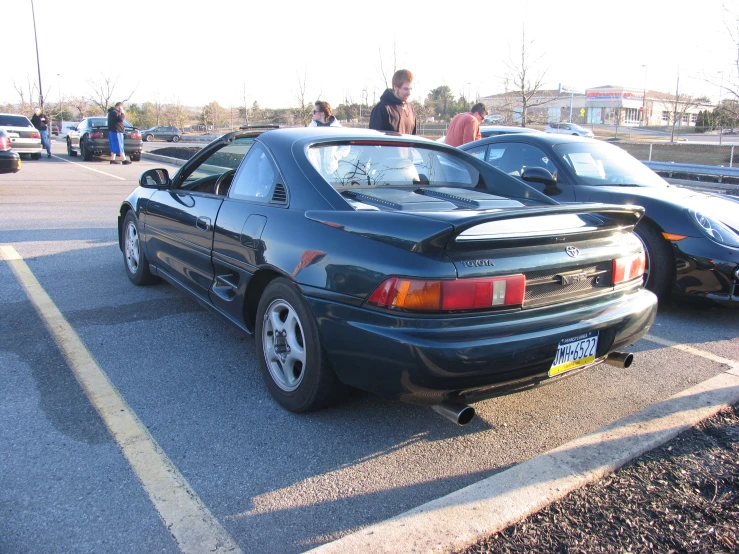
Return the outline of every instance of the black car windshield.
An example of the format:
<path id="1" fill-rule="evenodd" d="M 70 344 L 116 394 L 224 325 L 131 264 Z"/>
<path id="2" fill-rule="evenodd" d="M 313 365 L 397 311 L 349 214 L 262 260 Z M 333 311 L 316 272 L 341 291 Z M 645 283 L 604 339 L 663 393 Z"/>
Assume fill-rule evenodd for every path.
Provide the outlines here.
<path id="1" fill-rule="evenodd" d="M 352 141 L 348 143 L 312 146 L 308 150 L 308 157 L 312 164 L 325 180 L 337 190 L 343 190 L 355 187 L 379 187 L 383 186 L 398 187 L 422 185 L 426 187 L 459 187 L 471 189 L 480 184 L 484 185 L 481 174 L 473 165 L 451 153 L 426 147 L 420 144 L 364 141 Z"/>
<path id="2" fill-rule="evenodd" d="M 651 187 L 664 187 L 668 184 L 653 171 L 619 147 L 605 143 L 593 142 L 574 142 L 554 145 L 554 151 L 574 173 L 582 184 L 607 186 L 632 185 Z"/>
<path id="3" fill-rule="evenodd" d="M 0 115 L 0 126 L 27 127 L 32 127 L 32 125 L 28 119 L 24 116 L 12 115 Z"/>

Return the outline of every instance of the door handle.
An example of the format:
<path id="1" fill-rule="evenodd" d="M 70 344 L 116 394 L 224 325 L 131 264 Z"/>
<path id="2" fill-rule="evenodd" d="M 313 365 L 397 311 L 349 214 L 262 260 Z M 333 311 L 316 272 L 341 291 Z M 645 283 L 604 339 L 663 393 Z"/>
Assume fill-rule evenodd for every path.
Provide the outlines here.
<path id="1" fill-rule="evenodd" d="M 203 216 L 201 216 L 197 218 L 196 223 L 196 227 L 201 230 L 204 231 L 209 231 L 210 229 L 211 222 L 210 218 Z"/>

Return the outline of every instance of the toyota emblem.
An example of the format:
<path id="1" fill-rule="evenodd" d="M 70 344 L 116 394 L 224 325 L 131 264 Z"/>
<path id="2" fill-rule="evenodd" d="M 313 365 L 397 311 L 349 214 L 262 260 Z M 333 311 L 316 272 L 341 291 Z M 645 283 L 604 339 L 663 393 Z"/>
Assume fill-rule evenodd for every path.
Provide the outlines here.
<path id="1" fill-rule="evenodd" d="M 566 249 L 566 254 L 573 258 L 579 257 L 580 253 L 579 249 L 573 246 L 568 246 Z"/>

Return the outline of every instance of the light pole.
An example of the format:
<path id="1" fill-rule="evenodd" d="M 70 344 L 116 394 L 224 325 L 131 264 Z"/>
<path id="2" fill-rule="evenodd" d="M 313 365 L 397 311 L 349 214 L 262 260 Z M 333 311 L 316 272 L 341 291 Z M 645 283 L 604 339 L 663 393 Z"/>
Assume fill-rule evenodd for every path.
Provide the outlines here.
<path id="1" fill-rule="evenodd" d="M 59 99 L 59 128 L 58 130 L 60 135 L 62 133 L 63 121 L 63 114 L 62 99 L 60 83 L 60 75 L 58 72 L 57 77 L 58 77 Z"/>
<path id="2" fill-rule="evenodd" d="M 37 65 L 39 81 L 39 102 L 42 112 L 44 105 L 41 80 L 40 65 L 39 59 L 37 38 L 35 20 L 35 12 L 33 2 L 33 0 L 31 0 L 32 12 L 34 31 L 35 44 L 36 48 L 37 61 Z"/>
<path id="3" fill-rule="evenodd" d="M 644 82 L 643 95 L 642 118 L 642 127 L 646 126 L 647 122 L 646 101 L 646 93 L 647 71 L 647 65 L 643 63 L 642 67 L 644 68 Z"/>

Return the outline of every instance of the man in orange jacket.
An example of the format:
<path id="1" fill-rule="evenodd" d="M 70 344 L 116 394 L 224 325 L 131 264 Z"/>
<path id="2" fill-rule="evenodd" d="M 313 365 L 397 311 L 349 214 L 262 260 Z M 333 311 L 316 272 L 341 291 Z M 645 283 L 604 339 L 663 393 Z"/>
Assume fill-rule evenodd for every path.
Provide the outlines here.
<path id="1" fill-rule="evenodd" d="M 472 107 L 471 111 L 458 114 L 451 120 L 444 142 L 448 145 L 457 147 L 481 138 L 481 134 L 479 128 L 480 124 L 488 113 L 483 103 L 477 103 Z"/>

